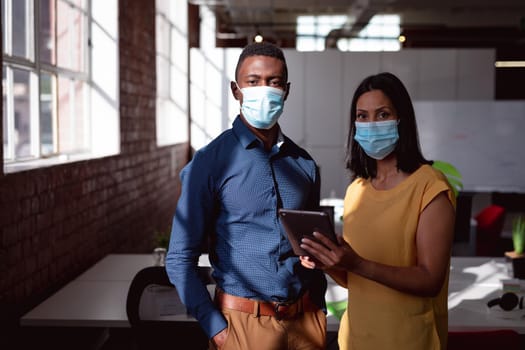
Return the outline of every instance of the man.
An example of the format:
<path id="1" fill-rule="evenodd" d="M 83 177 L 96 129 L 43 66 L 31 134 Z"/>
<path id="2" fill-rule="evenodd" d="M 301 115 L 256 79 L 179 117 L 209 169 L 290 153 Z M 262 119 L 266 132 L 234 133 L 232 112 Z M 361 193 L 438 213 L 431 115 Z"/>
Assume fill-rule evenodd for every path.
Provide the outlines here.
<path id="1" fill-rule="evenodd" d="M 287 78 L 287 68 L 283 52 L 274 45 L 267 43 L 254 43 L 245 47 L 239 58 L 236 69 L 236 82 L 231 82 L 231 91 L 240 104 L 240 114 L 235 120 L 232 127 L 196 153 L 193 159 L 181 172 L 182 190 L 173 222 L 170 245 L 166 261 L 166 269 L 188 311 L 195 317 L 211 340 L 211 348 L 232 350 L 263 349 L 323 349 L 325 345 L 326 323 L 324 297 L 326 282 L 323 272 L 302 268 L 298 257 L 294 255 L 278 218 L 278 208 L 318 210 L 320 191 L 320 181 L 317 166 L 309 154 L 283 135 L 277 122 L 290 88 Z M 202 245 L 209 240 L 210 260 L 217 286 L 213 302 L 206 288 L 199 279 L 196 268 Z"/>

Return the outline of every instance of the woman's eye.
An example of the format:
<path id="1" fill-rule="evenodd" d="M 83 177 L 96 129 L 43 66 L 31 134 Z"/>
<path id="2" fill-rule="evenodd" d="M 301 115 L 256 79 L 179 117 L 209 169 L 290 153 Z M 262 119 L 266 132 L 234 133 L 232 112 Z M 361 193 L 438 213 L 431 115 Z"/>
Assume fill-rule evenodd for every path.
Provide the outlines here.
<path id="1" fill-rule="evenodd" d="M 386 119 L 391 115 L 387 112 L 380 112 L 378 116 L 379 116 L 380 119 Z"/>

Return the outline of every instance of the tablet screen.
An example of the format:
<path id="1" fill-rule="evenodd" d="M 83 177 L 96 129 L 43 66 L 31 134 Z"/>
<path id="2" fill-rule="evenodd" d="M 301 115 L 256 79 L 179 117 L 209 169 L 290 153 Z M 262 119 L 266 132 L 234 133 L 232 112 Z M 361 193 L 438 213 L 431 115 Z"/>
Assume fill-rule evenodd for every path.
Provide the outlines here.
<path id="1" fill-rule="evenodd" d="M 308 253 L 300 247 L 302 237 L 305 237 L 317 241 L 313 236 L 313 232 L 316 231 L 326 235 L 330 239 L 337 244 L 337 240 L 330 217 L 326 212 L 320 211 L 309 211 L 285 209 L 279 209 L 279 216 L 282 224 L 287 234 L 289 240 L 296 255 L 308 255 Z"/>

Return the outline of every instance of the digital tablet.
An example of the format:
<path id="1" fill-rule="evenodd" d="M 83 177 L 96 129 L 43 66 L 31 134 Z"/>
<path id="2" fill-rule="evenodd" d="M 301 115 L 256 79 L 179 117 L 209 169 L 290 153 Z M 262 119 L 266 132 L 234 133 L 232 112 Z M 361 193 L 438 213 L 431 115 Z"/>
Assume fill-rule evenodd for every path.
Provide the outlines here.
<path id="1" fill-rule="evenodd" d="M 308 253 L 300 247 L 302 237 L 306 237 L 317 242 L 312 233 L 316 231 L 326 235 L 331 241 L 337 244 L 337 240 L 330 217 L 326 212 L 318 211 L 290 210 L 292 209 L 279 209 L 279 214 L 280 220 L 287 234 L 289 240 L 296 255 L 308 255 Z"/>

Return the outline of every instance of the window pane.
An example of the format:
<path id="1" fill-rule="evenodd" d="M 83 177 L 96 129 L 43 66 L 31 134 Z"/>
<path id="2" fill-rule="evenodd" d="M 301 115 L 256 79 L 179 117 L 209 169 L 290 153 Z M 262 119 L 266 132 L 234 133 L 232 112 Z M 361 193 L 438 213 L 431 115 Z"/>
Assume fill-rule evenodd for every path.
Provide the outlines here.
<path id="1" fill-rule="evenodd" d="M 2 21 L 1 19 L 2 25 L 2 35 L 3 49 L 3 53 L 5 53 L 7 52 L 6 43 L 6 37 L 7 33 L 6 28 L 6 20 L 5 15 L 6 17 L 5 6 L 5 2 L 8 0 L 1 0 L 1 11 Z M 5 75 L 6 74 L 2 75 L 5 76 Z"/>
<path id="2" fill-rule="evenodd" d="M 87 0 L 69 0 L 79 8 L 84 9 L 82 10 L 87 10 Z"/>
<path id="3" fill-rule="evenodd" d="M 300 35 L 314 35 L 315 33 L 315 29 L 316 25 L 315 22 L 315 17 L 311 16 L 299 16 L 297 19 L 297 33 Z"/>
<path id="4" fill-rule="evenodd" d="M 73 143 L 72 136 L 70 131 L 72 127 L 72 122 L 71 118 L 72 114 L 72 104 L 70 92 L 70 79 L 61 77 L 58 77 L 58 124 L 59 130 L 59 152 L 67 152 L 73 149 L 72 145 Z"/>
<path id="5" fill-rule="evenodd" d="M 56 111 L 55 106 L 56 96 L 55 79 L 54 75 L 47 73 L 42 73 L 40 81 L 40 131 L 41 153 L 44 157 L 50 155 L 56 152 L 56 140 L 55 136 L 56 122 Z"/>
<path id="6" fill-rule="evenodd" d="M 85 93 L 85 82 L 77 80 L 73 82 L 73 90 L 75 103 L 75 107 L 73 117 L 75 120 L 74 138 L 75 142 L 75 151 L 86 151 L 88 143 L 87 141 L 89 138 L 89 127 L 88 120 L 85 116 L 85 103 L 84 99 Z"/>
<path id="7" fill-rule="evenodd" d="M 169 77 L 170 68 L 169 61 L 165 58 L 157 55 L 157 65 L 156 69 L 157 73 L 157 87 L 157 93 L 159 97 L 165 98 L 169 98 L 170 79 L 166 78 L 159 78 L 162 77 Z"/>
<path id="8" fill-rule="evenodd" d="M 24 0 L 16 0 L 12 2 L 12 9 L 13 13 L 12 20 L 13 25 L 12 32 L 12 55 L 21 57 L 29 58 L 27 50 L 28 45 L 27 38 L 28 27 L 27 8 L 27 2 Z"/>
<path id="9" fill-rule="evenodd" d="M 185 110 L 187 109 L 187 84 L 186 80 L 187 74 L 178 70 L 177 68 L 171 66 L 170 77 L 171 83 L 170 96 L 170 100 L 174 102 L 180 109 Z"/>
<path id="10" fill-rule="evenodd" d="M 187 72 L 187 62 L 188 58 L 185 52 L 187 48 L 187 36 L 180 31 L 180 30 L 175 27 L 173 27 L 171 32 L 171 36 L 172 40 L 171 45 L 172 50 L 171 53 L 171 60 L 176 67 L 181 71 L 185 73 Z M 180 81 L 176 83 L 181 83 Z"/>
<path id="11" fill-rule="evenodd" d="M 85 138 L 86 125 L 84 125 L 84 83 L 67 78 L 58 77 L 58 110 L 59 140 L 59 153 L 70 153 L 80 151 L 85 149 L 86 137 Z"/>
<path id="12" fill-rule="evenodd" d="M 39 32 L 40 52 L 40 57 L 41 61 L 51 64 L 56 64 L 55 55 L 56 46 L 55 37 L 54 23 L 55 17 L 55 0 L 40 0 L 40 28 Z"/>
<path id="13" fill-rule="evenodd" d="M 8 132 L 7 117 L 8 119 L 7 112 L 7 72 L 5 66 L 3 68 L 2 84 L 3 102 L 2 104 L 3 110 L 2 118 L 3 122 L 3 155 L 4 159 L 9 156 L 8 155 Z M 2 0 L 2 4 L 4 3 Z"/>
<path id="14" fill-rule="evenodd" d="M 15 158 L 21 158 L 31 156 L 30 137 L 31 133 L 30 116 L 30 72 L 16 69 L 13 69 L 13 76 L 14 86 L 13 84 L 14 102 L 15 130 L 14 140 L 15 154 Z"/>
<path id="15" fill-rule="evenodd" d="M 156 15 L 156 34 L 155 32 L 157 56 L 158 55 L 165 57 L 169 57 L 169 43 L 170 25 L 168 21 L 161 15 Z"/>
<path id="16" fill-rule="evenodd" d="M 59 67 L 66 68 L 77 71 L 83 71 L 84 43 L 84 17 L 78 9 L 72 7 L 68 4 L 61 0 L 59 0 L 57 4 L 57 40 L 56 44 L 57 48 L 57 62 Z"/>

